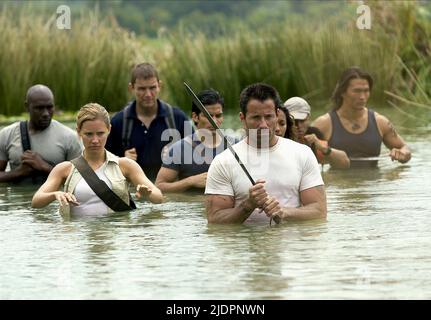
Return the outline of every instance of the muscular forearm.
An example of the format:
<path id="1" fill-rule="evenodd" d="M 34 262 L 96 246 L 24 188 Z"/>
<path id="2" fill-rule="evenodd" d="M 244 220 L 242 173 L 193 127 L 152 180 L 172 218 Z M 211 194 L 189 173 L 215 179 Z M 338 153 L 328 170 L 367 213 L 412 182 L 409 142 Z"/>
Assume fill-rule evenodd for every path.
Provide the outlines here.
<path id="1" fill-rule="evenodd" d="M 187 190 L 193 187 L 193 184 L 192 177 L 189 177 L 178 181 L 170 182 L 160 182 L 156 183 L 157 187 L 163 192 L 167 193 L 182 192 Z"/>
<path id="2" fill-rule="evenodd" d="M 411 152 L 410 148 L 406 145 L 405 145 L 400 149 L 403 155 L 404 155 L 403 159 L 400 159 L 399 161 L 400 163 L 404 163 L 408 162 L 411 158 Z"/>
<path id="3" fill-rule="evenodd" d="M 328 161 L 332 168 L 339 169 L 348 169 L 350 166 L 350 161 L 347 155 L 344 151 L 332 148 L 332 149 L 331 153 L 327 156 L 325 156 L 325 160 Z"/>
<path id="4" fill-rule="evenodd" d="M 256 208 L 249 200 L 244 200 L 238 207 L 223 209 L 216 211 L 208 211 L 208 222 L 211 223 L 227 224 L 230 223 L 237 223 L 239 224 L 244 222 L 251 214 Z"/>
<path id="5" fill-rule="evenodd" d="M 297 208 L 282 208 L 281 218 L 284 220 L 299 220 L 322 219 L 326 218 L 327 214 L 325 206 L 323 206 L 317 202 L 313 203 Z"/>

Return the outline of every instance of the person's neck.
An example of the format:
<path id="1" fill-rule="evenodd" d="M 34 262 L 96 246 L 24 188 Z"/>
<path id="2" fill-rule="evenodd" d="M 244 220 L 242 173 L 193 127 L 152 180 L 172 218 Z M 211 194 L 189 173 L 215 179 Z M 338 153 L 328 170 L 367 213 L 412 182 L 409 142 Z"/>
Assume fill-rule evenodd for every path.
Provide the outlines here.
<path id="1" fill-rule="evenodd" d="M 215 148 L 219 146 L 221 144 L 222 140 L 220 136 L 215 132 L 217 131 L 211 132 L 208 130 L 202 129 L 198 129 L 196 132 L 197 137 L 198 137 L 202 144 L 209 148 Z"/>
<path id="2" fill-rule="evenodd" d="M 263 146 L 261 140 L 256 141 L 252 139 L 248 136 L 246 141 L 249 145 L 258 149 L 263 149 L 268 148 L 268 149 L 276 145 L 278 141 L 278 136 L 274 135 L 269 143 L 269 146 L 265 144 Z"/>
<path id="3" fill-rule="evenodd" d="M 39 128 L 34 126 L 33 124 L 29 119 L 28 124 L 28 132 L 32 134 L 35 134 L 43 131 L 49 127 L 50 126 L 43 128 Z M 51 123 L 50 124 L 51 126 Z"/>
<path id="4" fill-rule="evenodd" d="M 157 101 L 154 106 L 148 107 L 141 107 L 140 105 L 136 104 L 136 108 L 137 116 L 148 117 L 153 117 L 157 115 L 158 107 Z"/>
<path id="5" fill-rule="evenodd" d="M 96 166 L 101 164 L 105 162 L 106 152 L 105 154 L 105 149 L 100 150 L 102 151 L 90 152 L 88 150 L 84 150 L 83 156 L 86 161 L 90 164 L 96 165 Z"/>
<path id="6" fill-rule="evenodd" d="M 367 108 L 355 109 L 351 110 L 353 109 L 346 107 L 343 105 L 338 110 L 338 115 L 345 119 L 353 122 L 361 119 L 367 111 Z"/>

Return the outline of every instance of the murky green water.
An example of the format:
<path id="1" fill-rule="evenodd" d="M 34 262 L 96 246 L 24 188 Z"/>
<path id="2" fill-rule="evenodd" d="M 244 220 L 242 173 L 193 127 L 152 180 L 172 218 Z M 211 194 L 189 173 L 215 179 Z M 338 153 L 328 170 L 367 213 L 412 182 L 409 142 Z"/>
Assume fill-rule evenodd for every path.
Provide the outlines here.
<path id="1" fill-rule="evenodd" d="M 0 299 L 310 299 L 344 298 L 363 299 L 431 299 L 431 213 L 429 208 L 431 189 L 429 131 L 421 135 L 404 135 L 415 153 L 408 165 L 393 164 L 389 159 L 381 160 L 379 170 L 330 171 L 325 166 L 323 176 L 327 187 L 328 207 L 328 220 L 286 224 L 273 227 L 266 225 L 207 225 L 201 195 L 171 195 L 163 205 L 138 204 L 138 209 L 130 213 L 96 218 L 77 218 L 67 221 L 60 217 L 55 203 L 43 210 L 29 209 L 34 188 L 0 185 Z"/>

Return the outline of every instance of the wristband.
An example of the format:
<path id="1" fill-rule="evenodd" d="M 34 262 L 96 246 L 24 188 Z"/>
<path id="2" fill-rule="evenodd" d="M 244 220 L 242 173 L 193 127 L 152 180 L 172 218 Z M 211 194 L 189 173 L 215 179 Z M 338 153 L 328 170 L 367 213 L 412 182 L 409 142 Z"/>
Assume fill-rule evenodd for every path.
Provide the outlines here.
<path id="1" fill-rule="evenodd" d="M 328 146 L 325 152 L 322 152 L 324 156 L 327 156 L 331 154 L 332 150 L 332 148 Z"/>

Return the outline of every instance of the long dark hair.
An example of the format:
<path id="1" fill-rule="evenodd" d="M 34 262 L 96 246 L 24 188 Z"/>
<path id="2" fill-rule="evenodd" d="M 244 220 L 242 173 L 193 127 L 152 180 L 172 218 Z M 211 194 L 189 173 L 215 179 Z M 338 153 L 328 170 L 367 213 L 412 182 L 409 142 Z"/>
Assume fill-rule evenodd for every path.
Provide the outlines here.
<path id="1" fill-rule="evenodd" d="M 342 94 L 345 93 L 350 83 L 350 79 L 362 79 L 367 80 L 371 92 L 373 85 L 373 79 L 369 73 L 355 66 L 356 67 L 351 67 L 344 70 L 339 79 L 333 93 L 331 98 L 334 102 L 334 106 L 333 110 L 338 110 L 341 106 L 343 102 Z"/>
<path id="2" fill-rule="evenodd" d="M 294 120 L 293 116 L 291 116 L 287 108 L 282 105 L 279 105 L 278 108 L 279 109 L 283 111 L 286 117 L 287 128 L 285 133 L 284 138 L 286 138 L 297 141 L 296 140 L 296 137 L 293 132 Z"/>

